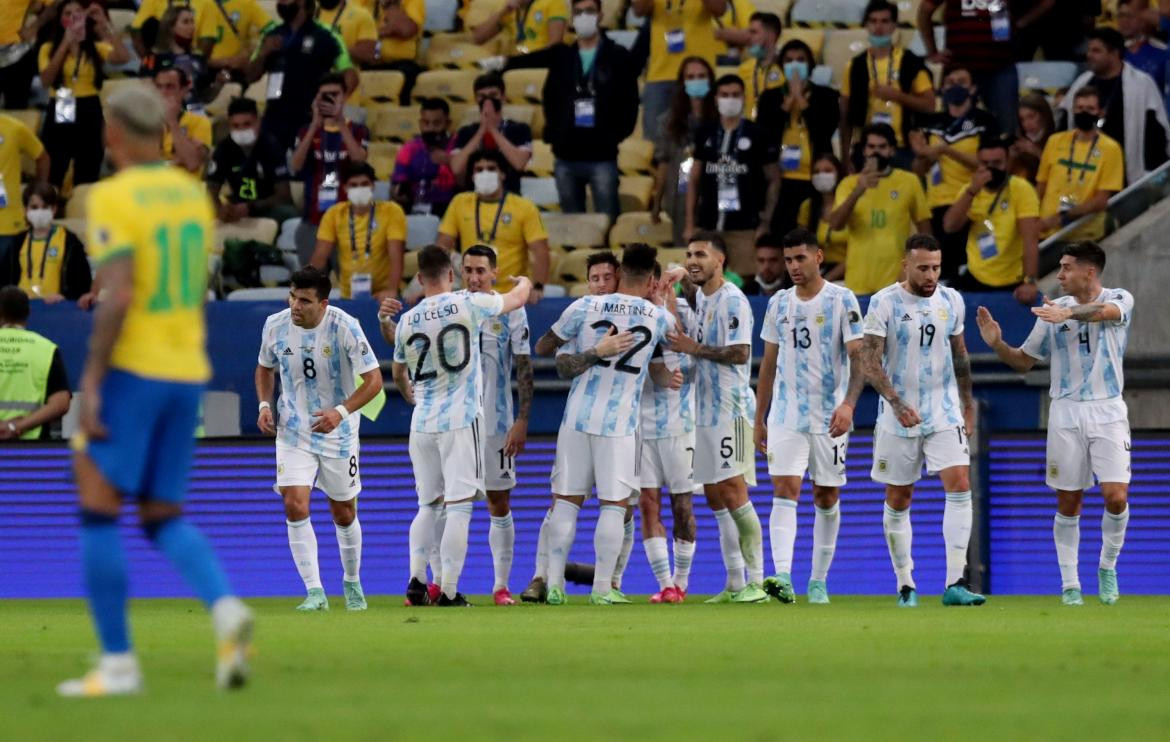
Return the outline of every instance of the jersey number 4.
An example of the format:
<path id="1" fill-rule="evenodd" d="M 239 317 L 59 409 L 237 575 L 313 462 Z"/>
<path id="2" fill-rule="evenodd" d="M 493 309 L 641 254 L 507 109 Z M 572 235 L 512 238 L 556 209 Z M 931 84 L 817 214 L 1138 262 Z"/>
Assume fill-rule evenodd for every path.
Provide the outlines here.
<path id="1" fill-rule="evenodd" d="M 640 339 L 625 353 L 617 359 L 613 366 L 615 370 L 636 375 L 641 372 L 641 368 L 630 364 L 629 361 L 652 340 L 652 333 L 648 328 L 639 325 L 630 327 L 628 331 Z M 603 334 L 607 334 L 611 329 L 617 330 L 616 325 L 606 320 L 600 320 L 591 324 L 592 329 L 601 330 Z M 595 364 L 602 367 L 608 367 L 612 364 L 607 360 L 601 359 Z"/>
<path id="2" fill-rule="evenodd" d="M 470 360 L 470 334 L 466 327 L 459 325 L 449 325 L 439 332 L 436 339 L 438 348 L 437 356 L 439 364 L 447 371 L 451 373 L 457 373 L 463 370 L 468 364 Z M 406 340 L 408 345 L 414 345 L 416 341 L 422 343 L 418 353 L 418 359 L 412 375 L 412 381 L 417 382 L 437 377 L 437 370 L 423 371 L 432 343 L 430 337 L 421 333 L 416 333 Z M 458 342 L 461 347 L 461 359 L 457 362 L 452 361 L 448 356 L 447 338 L 453 333 L 458 336 Z"/>

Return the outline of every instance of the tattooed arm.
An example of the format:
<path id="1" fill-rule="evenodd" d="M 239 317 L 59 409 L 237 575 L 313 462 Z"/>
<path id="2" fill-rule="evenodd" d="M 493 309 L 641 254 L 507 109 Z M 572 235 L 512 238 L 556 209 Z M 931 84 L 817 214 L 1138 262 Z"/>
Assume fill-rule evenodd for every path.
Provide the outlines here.
<path id="1" fill-rule="evenodd" d="M 1097 303 L 1081 304 L 1070 307 L 1056 305 L 1045 297 L 1045 306 L 1033 308 L 1032 313 L 1041 319 L 1051 323 L 1059 323 L 1070 319 L 1083 322 L 1093 322 L 1118 321 L 1122 319 L 1122 310 L 1116 304 L 1108 303 Z"/>
<path id="2" fill-rule="evenodd" d="M 974 405 L 970 358 L 962 335 L 951 336 L 950 342 L 952 355 L 952 362 L 959 391 L 961 406 L 968 432 L 974 429 Z"/>
<path id="3" fill-rule="evenodd" d="M 899 397 L 882 364 L 882 358 L 887 340 L 884 336 L 865 334 L 861 354 L 862 365 L 866 379 L 879 395 L 891 405 L 900 423 L 905 427 L 912 427 L 921 422 L 918 412 Z"/>
<path id="4" fill-rule="evenodd" d="M 829 435 L 835 437 L 845 434 L 852 429 L 853 417 L 857 402 L 864 388 L 866 375 L 862 359 L 863 340 L 852 340 L 845 345 L 850 362 L 850 372 L 846 396 L 840 405 L 834 411 L 830 422 Z"/>
<path id="5" fill-rule="evenodd" d="M 558 336 L 550 329 L 539 339 L 535 345 L 533 350 L 536 355 L 543 356 L 551 355 L 568 342 Z"/>
<path id="6" fill-rule="evenodd" d="M 685 334 L 678 332 L 670 332 L 667 337 L 671 344 L 671 350 L 718 363 L 728 365 L 737 365 L 749 362 L 751 357 L 751 345 L 743 344 L 724 346 L 713 346 L 702 344 Z"/>
<path id="7" fill-rule="evenodd" d="M 603 337 L 593 349 L 574 354 L 568 353 L 558 354 L 556 358 L 556 366 L 559 376 L 564 379 L 572 379 L 579 375 L 598 363 L 602 359 L 617 355 L 629 349 L 635 342 L 633 334 L 628 331 L 619 333 L 612 326 L 609 333 Z"/>
<path id="8" fill-rule="evenodd" d="M 522 452 L 525 447 L 528 429 L 528 425 L 534 390 L 532 361 L 529 355 L 522 354 L 514 356 L 516 370 L 518 407 L 515 420 L 508 432 L 505 441 L 505 455 L 510 456 L 515 456 Z"/>

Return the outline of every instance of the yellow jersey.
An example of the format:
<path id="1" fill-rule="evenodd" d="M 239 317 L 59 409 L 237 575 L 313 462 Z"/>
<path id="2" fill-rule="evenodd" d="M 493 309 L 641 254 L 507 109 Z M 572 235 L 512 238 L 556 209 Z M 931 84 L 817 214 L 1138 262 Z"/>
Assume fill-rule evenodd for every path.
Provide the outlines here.
<path id="1" fill-rule="evenodd" d="M 25 24 L 29 9 L 34 6 L 34 0 L 6 0 L 0 4 L 0 45 L 11 45 L 20 43 L 20 34 Z M 35 3 L 39 6 L 47 3 Z"/>
<path id="2" fill-rule="evenodd" d="M 857 202 L 848 220 L 848 243 L 845 280 L 846 286 L 858 295 L 874 293 L 899 279 L 906 239 L 916 231 L 916 223 L 930 220 L 930 213 L 925 194 L 917 176 L 907 171 L 895 168 L 874 187 L 867 190 Z M 858 175 L 850 175 L 840 183 L 836 192 L 836 204 L 842 204 L 858 185 Z"/>
<path id="3" fill-rule="evenodd" d="M 1103 133 L 1098 133 L 1090 140 L 1077 139 L 1075 130 L 1053 134 L 1046 143 L 1037 177 L 1037 184 L 1045 184 L 1044 195 L 1041 202 L 1040 215 L 1045 218 L 1061 214 L 1062 206 L 1076 206 L 1084 203 L 1098 191 L 1119 192 L 1124 188 L 1125 171 L 1122 150 L 1117 142 Z M 1104 234 L 1105 218 L 1102 212 L 1070 235 L 1068 239 L 1096 239 Z M 1052 228 L 1041 236 L 1046 237 L 1058 230 Z"/>
<path id="4" fill-rule="evenodd" d="M 206 353 L 204 308 L 209 254 L 214 242 L 215 213 L 207 190 L 201 181 L 181 169 L 162 163 L 131 167 L 93 185 L 88 198 L 88 253 L 100 265 L 115 258 L 130 258 L 133 271 L 131 302 L 111 355 L 111 367 L 151 379 L 182 382 L 203 382 L 211 377 L 211 367 Z"/>
<path id="5" fill-rule="evenodd" d="M 727 28 L 743 31 L 748 30 L 750 23 L 750 16 L 756 12 L 755 6 L 748 0 L 727 0 L 725 13 L 715 21 L 716 29 Z M 721 41 L 719 53 L 725 55 L 738 48 Z"/>
<path id="6" fill-rule="evenodd" d="M 880 59 L 867 52 L 864 63 L 870 65 L 869 78 L 869 86 L 866 119 L 869 123 L 887 123 L 892 126 L 896 134 L 898 146 L 906 146 L 902 130 L 903 114 L 902 106 L 891 101 L 884 101 L 874 95 L 873 90 L 879 83 L 898 87 L 903 51 L 900 47 L 895 47 L 889 55 Z M 922 70 L 911 83 L 911 93 L 917 95 L 933 90 L 934 86 L 929 74 Z M 842 81 L 841 90 L 843 96 L 850 97 L 850 75 L 847 70 Z"/>
<path id="7" fill-rule="evenodd" d="M 210 60 L 216 61 L 229 58 L 249 51 L 254 42 L 258 39 L 260 31 L 273 20 L 256 0 L 211 0 L 207 11 L 201 19 L 197 35 L 202 39 L 214 39 Z"/>
<path id="8" fill-rule="evenodd" d="M 27 234 L 18 254 L 19 286 L 30 298 L 37 299 L 60 293 L 61 282 L 64 265 L 68 231 L 60 225 L 54 225 L 44 240 L 35 238 L 31 229 Z"/>
<path id="9" fill-rule="evenodd" d="M 705 7 L 700 0 L 654 0 L 653 10 L 649 20 L 651 24 L 649 60 L 647 70 L 647 82 L 676 81 L 681 61 L 690 56 L 703 57 L 714 69 L 717 57 L 725 46 L 715 38 L 715 18 Z"/>
<path id="10" fill-rule="evenodd" d="M 79 59 L 71 52 L 66 54 L 60 69 L 60 76 L 63 86 L 72 90 L 76 99 L 98 96 L 99 91 L 96 85 L 96 70 L 89 56 L 82 53 Z M 52 45 L 44 42 L 38 52 L 38 70 L 43 71 L 48 67 L 53 55 Z M 95 49 L 102 60 L 106 60 L 114 48 L 107 42 L 99 41 L 95 43 Z M 55 87 L 50 90 L 50 95 L 55 94 Z"/>
<path id="11" fill-rule="evenodd" d="M 401 39 L 385 37 L 381 39 L 381 61 L 414 60 L 418 54 L 419 40 L 422 36 L 426 19 L 426 11 L 425 0 L 402 0 L 401 6 L 405 14 L 418 25 L 418 33 L 410 39 Z"/>
<path id="12" fill-rule="evenodd" d="M 132 21 L 130 27 L 135 30 L 139 30 L 146 21 L 151 19 L 160 20 L 168 9 L 172 7 L 189 7 L 193 10 L 195 17 L 196 36 L 200 36 L 199 31 L 203 29 L 208 13 L 219 13 L 212 4 L 215 0 L 142 0 Z"/>
<path id="13" fill-rule="evenodd" d="M 508 49 L 514 54 L 530 53 L 541 50 L 549 46 L 549 24 L 555 21 L 563 21 L 567 25 L 571 15 L 567 0 L 533 0 L 528 6 L 504 15 L 501 20 L 502 32 L 506 37 Z"/>
<path id="14" fill-rule="evenodd" d="M 0 235 L 4 236 L 17 234 L 25 230 L 25 212 L 22 197 L 21 177 L 22 173 L 22 155 L 34 159 L 39 158 L 44 152 L 44 147 L 32 130 L 16 118 L 0 113 Z"/>
<path id="15" fill-rule="evenodd" d="M 797 224 L 801 227 L 814 232 L 823 251 L 825 264 L 834 265 L 843 263 L 846 258 L 848 243 L 848 234 L 846 230 L 830 230 L 827 218 L 830 212 L 823 212 L 815 225 L 811 224 L 811 207 L 812 199 L 805 200 L 798 209 Z M 813 198 L 820 198 L 819 194 Z"/>
<path id="16" fill-rule="evenodd" d="M 476 244 L 486 244 L 495 249 L 498 257 L 498 286 L 503 293 L 512 288 L 514 277 L 530 275 L 529 262 L 529 245 L 548 237 L 538 209 L 533 202 L 517 194 L 506 193 L 501 201 L 486 202 L 479 199 L 475 193 L 465 192 L 456 195 L 447 208 L 438 232 L 459 240 L 460 252 Z"/>
<path id="17" fill-rule="evenodd" d="M 1001 287 L 1018 285 L 1024 278 L 1023 262 L 1024 248 L 1023 236 L 1019 229 L 1019 220 L 1039 217 L 1039 201 L 1035 189 L 1023 178 L 1010 176 L 1006 185 L 998 193 L 981 189 L 968 210 L 969 227 L 967 247 L 968 269 L 978 281 L 989 286 Z"/>
<path id="18" fill-rule="evenodd" d="M 761 61 L 754 59 L 750 59 L 739 65 L 738 74 L 745 83 L 745 94 L 744 111 L 746 117 L 755 120 L 757 113 L 757 107 L 760 96 L 767 90 L 784 86 L 785 79 L 781 65 L 777 61 L 765 66 Z"/>
<path id="19" fill-rule="evenodd" d="M 350 202 L 340 202 L 329 208 L 322 217 L 317 233 L 317 239 L 335 244 L 339 268 L 339 288 L 343 298 L 351 298 L 351 278 L 356 273 L 368 273 L 371 277 L 371 294 L 389 290 L 397 291 L 399 286 L 390 286 L 391 250 L 402 251 L 407 229 L 405 213 L 398 204 L 391 202 L 376 202 L 370 212 L 354 215 Z"/>
<path id="20" fill-rule="evenodd" d="M 190 111 L 184 111 L 179 118 L 179 128 L 190 138 L 210 149 L 212 148 L 212 125 L 210 119 L 201 114 Z M 169 129 L 164 132 L 162 145 L 164 155 L 168 159 L 174 156 L 174 142 L 172 133 Z"/>
<path id="21" fill-rule="evenodd" d="M 378 38 L 377 28 L 373 17 L 368 10 L 347 0 L 343 0 L 334 10 L 326 10 L 318 6 L 315 18 L 322 25 L 341 38 L 347 49 L 351 49 L 358 43 L 362 41 L 370 41 L 375 42 Z"/>
<path id="22" fill-rule="evenodd" d="M 944 112 L 924 117 L 925 121 L 920 126 L 929 146 L 948 145 L 954 150 L 975 160 L 981 139 L 991 134 L 998 135 L 998 128 L 990 114 L 973 107 L 966 117 L 956 118 Z M 931 208 L 948 207 L 957 201 L 962 191 L 967 187 L 974 169 L 947 153 L 943 153 L 931 167 L 926 177 L 928 198 Z"/>

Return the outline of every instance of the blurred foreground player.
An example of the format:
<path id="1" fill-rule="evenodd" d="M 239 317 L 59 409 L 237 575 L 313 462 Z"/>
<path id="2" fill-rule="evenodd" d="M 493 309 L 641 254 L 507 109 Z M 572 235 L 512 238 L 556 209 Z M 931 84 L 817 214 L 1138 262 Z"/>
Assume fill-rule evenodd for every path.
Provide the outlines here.
<path id="1" fill-rule="evenodd" d="M 95 312 L 89 353 L 81 381 L 81 432 L 75 440 L 74 466 L 81 504 L 81 542 L 86 591 L 103 652 L 96 668 L 82 678 L 61 683 L 57 691 L 64 696 L 87 697 L 138 693 L 143 689 L 142 673 L 130 643 L 126 619 L 127 569 L 117 522 L 124 498 L 137 501 L 141 523 L 148 539 L 164 554 L 211 612 L 219 645 L 216 681 L 221 688 L 240 687 L 247 677 L 247 650 L 253 627 L 252 613 L 232 592 L 217 557 L 201 533 L 182 516 L 203 384 L 212 375 L 205 348 L 204 304 L 208 252 L 212 245 L 215 216 L 204 186 L 188 174 L 162 162 L 161 141 L 166 122 L 163 102 L 155 91 L 133 86 L 113 94 L 107 106 L 106 149 L 120 173 L 94 186 L 89 199 L 89 248 L 98 265 L 97 278 L 106 296 Z"/>

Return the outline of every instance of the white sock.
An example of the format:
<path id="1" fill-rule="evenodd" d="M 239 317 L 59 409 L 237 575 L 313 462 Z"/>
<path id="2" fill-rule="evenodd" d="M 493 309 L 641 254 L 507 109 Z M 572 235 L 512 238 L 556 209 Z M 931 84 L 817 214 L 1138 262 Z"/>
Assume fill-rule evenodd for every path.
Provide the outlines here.
<path id="1" fill-rule="evenodd" d="M 672 585 L 669 554 L 665 537 L 643 538 L 643 545 L 649 564 L 660 590 L 666 589 Z"/>
<path id="2" fill-rule="evenodd" d="M 840 524 L 839 502 L 827 509 L 815 508 L 811 579 L 823 581 L 827 579 L 827 574 L 834 557 Z"/>
<path id="3" fill-rule="evenodd" d="M 1122 513 L 1115 515 L 1105 510 L 1102 517 L 1102 549 L 1100 554 L 1099 569 L 1115 569 L 1117 560 L 1124 543 L 1130 512 L 1128 505 Z"/>
<path id="4" fill-rule="evenodd" d="M 551 510 L 547 525 L 548 560 L 547 569 L 548 587 L 564 588 L 565 582 L 564 571 L 568 556 L 574 540 L 580 507 L 565 500 L 558 499 Z"/>
<path id="5" fill-rule="evenodd" d="M 797 528 L 797 502 L 789 499 L 773 497 L 772 502 L 772 510 L 770 515 L 769 526 L 772 557 L 776 573 L 791 574 L 792 568 L 794 545 Z"/>
<path id="6" fill-rule="evenodd" d="M 1058 512 L 1054 518 L 1053 534 L 1061 577 L 1062 585 L 1062 590 L 1072 589 L 1081 590 L 1078 572 L 1079 558 L 1080 530 L 1079 524 L 1080 516 L 1064 516 Z"/>
<path id="7" fill-rule="evenodd" d="M 409 531 L 409 565 L 411 577 L 417 579 L 425 585 L 427 581 L 427 565 L 435 534 L 435 522 L 442 507 L 442 501 L 435 504 L 420 505 L 418 511 L 411 524 Z"/>
<path id="8" fill-rule="evenodd" d="M 542 520 L 538 535 L 535 564 L 535 569 L 533 578 L 539 578 L 543 579 L 547 582 L 549 557 L 548 552 L 548 546 L 547 529 L 552 513 L 551 506 Z"/>
<path id="9" fill-rule="evenodd" d="M 912 531 L 909 508 L 901 511 L 892 509 L 887 503 L 884 507 L 883 520 L 883 528 L 894 570 L 897 578 L 899 591 L 902 586 L 908 586 L 917 589 L 912 576 L 913 565 L 912 556 Z"/>
<path id="10" fill-rule="evenodd" d="M 762 527 L 753 504 L 750 501 L 733 511 L 732 515 L 738 531 L 738 539 L 747 570 L 747 579 L 749 583 L 761 584 L 763 580 L 764 564 Z"/>
<path id="11" fill-rule="evenodd" d="M 973 514 L 970 490 L 962 492 L 946 493 L 943 521 L 943 533 L 946 552 L 946 586 L 953 585 L 962 578 L 967 564 L 967 554 Z"/>
<path id="12" fill-rule="evenodd" d="M 635 538 L 635 524 L 633 518 L 624 522 L 624 526 L 623 539 L 614 569 L 613 574 L 613 587 L 619 590 L 624 571 L 628 565 Z"/>
<path id="13" fill-rule="evenodd" d="M 745 585 L 744 570 L 745 563 L 739 543 L 739 534 L 734 521 L 729 511 L 725 508 L 714 511 L 720 536 L 720 548 L 727 576 L 725 589 L 735 592 L 743 589 Z"/>
<path id="14" fill-rule="evenodd" d="M 510 512 L 503 517 L 490 517 L 489 542 L 493 560 L 494 578 L 493 592 L 507 587 L 513 560 L 515 532 L 512 514 Z"/>
<path id="15" fill-rule="evenodd" d="M 673 543 L 674 549 L 674 573 L 672 580 L 674 585 L 685 592 L 689 586 L 689 576 L 695 551 L 695 542 L 675 539 Z"/>
<path id="16" fill-rule="evenodd" d="M 612 589 L 615 566 L 622 548 L 623 534 L 623 526 L 626 510 L 624 505 L 607 504 L 601 506 L 595 530 L 594 546 L 595 550 L 595 570 L 593 588 L 595 594 L 606 594 Z"/>
<path id="17" fill-rule="evenodd" d="M 356 517 L 349 526 L 342 526 L 335 523 L 335 529 L 344 573 L 343 580 L 349 582 L 359 582 L 360 578 L 361 553 L 362 549 L 362 529 L 359 521 Z"/>
<path id="18" fill-rule="evenodd" d="M 445 531 L 446 521 L 446 509 L 443 501 L 437 503 L 438 510 L 434 524 L 434 534 L 428 559 L 431 569 L 433 584 L 442 585 L 443 568 L 441 554 L 441 546 Z"/>
<path id="19" fill-rule="evenodd" d="M 472 515 L 473 507 L 471 503 L 460 503 L 446 506 L 446 520 L 440 549 L 442 565 L 442 577 L 441 587 L 444 594 L 450 599 L 456 597 L 458 584 L 467 553 L 469 527 Z"/>
<path id="20" fill-rule="evenodd" d="M 311 523 L 311 517 L 295 522 L 286 520 L 288 540 L 290 548 L 295 564 L 306 589 L 322 588 L 319 571 L 318 560 L 318 548 L 316 535 Z"/>

